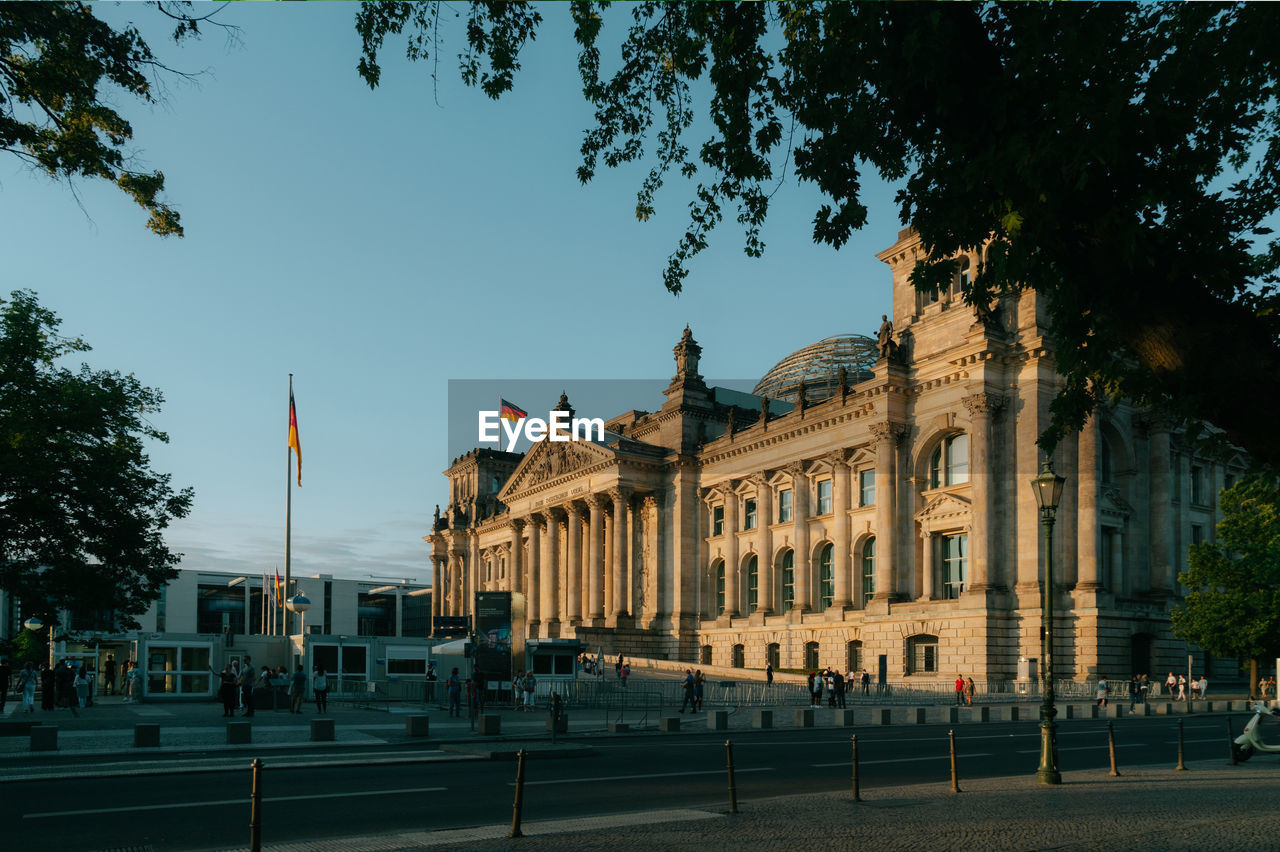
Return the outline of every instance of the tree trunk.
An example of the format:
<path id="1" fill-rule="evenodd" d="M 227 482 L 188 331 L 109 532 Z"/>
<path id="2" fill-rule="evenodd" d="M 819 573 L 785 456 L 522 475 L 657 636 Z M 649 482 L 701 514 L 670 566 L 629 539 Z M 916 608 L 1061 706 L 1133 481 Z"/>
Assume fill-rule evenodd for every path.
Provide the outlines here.
<path id="1" fill-rule="evenodd" d="M 1251 700 L 1260 697 L 1256 694 L 1258 679 L 1258 662 L 1256 658 L 1251 658 L 1250 663 L 1249 688 L 1249 696 Z"/>

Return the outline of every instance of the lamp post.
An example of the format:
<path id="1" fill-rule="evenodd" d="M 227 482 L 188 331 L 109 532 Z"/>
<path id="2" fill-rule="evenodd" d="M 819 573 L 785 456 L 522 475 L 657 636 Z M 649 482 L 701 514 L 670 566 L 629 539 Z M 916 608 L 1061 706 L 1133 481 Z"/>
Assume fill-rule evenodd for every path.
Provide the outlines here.
<path id="1" fill-rule="evenodd" d="M 303 656 L 305 657 L 306 638 L 305 631 L 305 612 L 312 606 L 310 601 L 300 589 L 298 593 L 286 600 L 285 605 L 288 610 L 299 614 L 300 618 L 300 627 L 302 638 L 302 644 Z"/>
<path id="2" fill-rule="evenodd" d="M 1061 497 L 1065 478 L 1054 474 L 1050 462 L 1046 457 L 1039 475 L 1031 481 L 1045 531 L 1045 567 L 1043 591 L 1042 630 L 1042 667 L 1043 681 L 1041 711 L 1041 751 L 1037 779 L 1039 783 L 1052 785 L 1061 784 L 1061 776 L 1058 768 L 1057 755 L 1053 658 L 1052 653 L 1053 625 L 1053 579 L 1052 534 L 1056 513 Z"/>
<path id="3" fill-rule="evenodd" d="M 50 622 L 49 627 L 48 652 L 49 656 L 48 664 L 51 671 L 55 666 L 55 645 L 54 634 L 55 624 Z M 24 627 L 34 633 L 38 633 L 44 626 L 43 620 L 36 616 L 31 616 L 24 623 Z"/>

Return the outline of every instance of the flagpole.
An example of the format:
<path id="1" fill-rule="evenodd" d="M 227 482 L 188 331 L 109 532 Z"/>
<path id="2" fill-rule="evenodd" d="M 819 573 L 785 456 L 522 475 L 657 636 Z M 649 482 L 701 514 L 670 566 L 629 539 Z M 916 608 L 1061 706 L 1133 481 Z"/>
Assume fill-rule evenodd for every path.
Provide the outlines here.
<path id="1" fill-rule="evenodd" d="M 291 569 L 291 501 L 293 481 L 292 475 L 293 455 L 293 449 L 291 444 L 287 449 L 287 491 L 285 572 L 283 594 L 287 598 L 290 589 Z M 284 635 L 289 635 L 288 612 L 281 601 L 282 618 Z M 292 373 L 289 373 L 289 395 L 292 418 L 292 403 L 293 399 L 292 384 Z"/>
<path id="2" fill-rule="evenodd" d="M 267 626 L 266 597 L 266 593 L 267 587 L 265 569 L 262 576 L 260 608 L 260 634 L 266 634 Z"/>

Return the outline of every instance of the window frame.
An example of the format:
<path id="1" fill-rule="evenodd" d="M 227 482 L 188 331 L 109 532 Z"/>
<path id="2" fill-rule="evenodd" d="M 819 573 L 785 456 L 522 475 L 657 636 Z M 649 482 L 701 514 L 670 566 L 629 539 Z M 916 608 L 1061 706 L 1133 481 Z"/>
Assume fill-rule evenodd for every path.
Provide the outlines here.
<path id="1" fill-rule="evenodd" d="M 862 603 L 864 607 L 875 595 L 875 571 L 877 555 L 877 536 L 870 536 L 863 543 L 860 554 L 860 561 L 863 581 L 862 592 Z M 869 555 L 867 552 L 869 547 L 871 551 Z"/>
<path id="2" fill-rule="evenodd" d="M 946 600 L 958 600 L 964 593 L 967 583 L 967 572 L 969 557 L 968 533 L 960 532 L 939 536 L 938 549 L 942 598 Z M 954 543 L 960 551 L 957 555 L 948 555 L 949 546 Z"/>
<path id="3" fill-rule="evenodd" d="M 833 513 L 833 500 L 832 496 L 833 488 L 833 482 L 830 478 L 819 480 L 815 483 L 817 515 L 821 516 Z"/>
<path id="4" fill-rule="evenodd" d="M 724 527 L 725 509 L 723 505 L 712 506 L 712 537 L 718 537 L 724 534 Z"/>
<path id="5" fill-rule="evenodd" d="M 794 514 L 793 492 L 791 488 L 783 488 L 778 490 L 778 523 L 785 523 L 792 522 Z"/>
<path id="6" fill-rule="evenodd" d="M 758 505 L 756 497 L 748 497 L 744 499 L 744 507 L 743 516 L 744 530 L 754 530 L 757 526 L 757 507 Z"/>
<path id="7" fill-rule="evenodd" d="M 875 472 L 873 468 L 867 468 L 858 471 L 859 479 L 859 507 L 870 507 L 875 505 L 876 497 Z M 868 491 L 870 496 L 868 501 Z"/>
<path id="8" fill-rule="evenodd" d="M 906 638 L 906 652 L 905 657 L 908 676 L 917 675 L 936 674 L 940 671 L 939 662 L 939 645 L 938 636 L 931 634 L 916 634 Z"/>
<path id="9" fill-rule="evenodd" d="M 820 551 L 819 560 L 819 600 L 820 608 L 824 610 L 832 606 L 834 602 L 834 545 L 829 543 Z"/>
<path id="10" fill-rule="evenodd" d="M 779 577 L 781 585 L 780 603 L 782 612 L 788 612 L 795 607 L 795 554 L 794 549 L 789 549 L 783 554 L 779 568 Z"/>

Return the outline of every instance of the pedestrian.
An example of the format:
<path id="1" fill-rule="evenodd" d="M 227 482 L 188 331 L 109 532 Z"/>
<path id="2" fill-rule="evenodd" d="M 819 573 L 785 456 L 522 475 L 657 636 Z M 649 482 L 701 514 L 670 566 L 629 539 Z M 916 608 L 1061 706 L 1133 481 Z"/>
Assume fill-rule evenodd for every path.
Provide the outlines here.
<path id="1" fill-rule="evenodd" d="M 1275 676 L 1270 676 L 1268 679 L 1268 691 L 1272 698 L 1276 698 L 1276 685 L 1277 687 Z"/>
<path id="2" fill-rule="evenodd" d="M 87 706 L 88 698 L 89 683 L 86 670 L 81 662 L 75 667 L 74 674 L 73 685 L 75 692 L 74 700 L 77 706 L 83 709 Z"/>
<path id="3" fill-rule="evenodd" d="M 1109 694 L 1109 683 L 1104 676 L 1100 676 L 1097 684 L 1096 691 L 1097 705 L 1103 707 L 1107 706 L 1107 701 Z"/>
<path id="4" fill-rule="evenodd" d="M 1171 699 L 1176 695 L 1177 679 L 1174 673 L 1170 671 L 1164 683 L 1168 695 Z"/>
<path id="5" fill-rule="evenodd" d="M 426 680 L 430 682 L 434 682 L 438 680 L 435 663 L 436 662 L 432 661 L 428 663 L 426 675 Z"/>
<path id="6" fill-rule="evenodd" d="M 223 717 L 233 717 L 236 705 L 236 676 L 230 663 L 227 663 L 221 672 L 217 672 L 210 666 L 209 671 L 219 680 L 218 696 L 223 706 Z"/>
<path id="7" fill-rule="evenodd" d="M 131 694 L 131 689 L 133 677 L 133 664 L 131 660 L 126 660 L 121 666 L 120 671 L 121 693 L 123 697 L 123 703 L 132 703 Z"/>
<path id="8" fill-rule="evenodd" d="M 251 661 L 251 657 L 246 654 L 237 676 L 237 684 L 241 706 L 244 708 L 244 717 L 254 717 L 254 685 L 256 678 L 256 673 Z"/>
<path id="9" fill-rule="evenodd" d="M 117 665 L 112 654 L 108 654 L 104 663 L 103 670 L 105 695 L 113 695 L 115 690 L 115 682 L 117 670 Z"/>
<path id="10" fill-rule="evenodd" d="M 687 706 L 692 705 L 696 713 L 696 703 L 694 678 L 691 670 L 686 669 L 685 676 L 682 683 L 684 693 L 684 697 L 679 712 L 684 713 Z"/>
<path id="11" fill-rule="evenodd" d="M 306 682 L 307 678 L 302 664 L 298 664 L 292 676 L 289 691 L 291 700 L 290 707 L 290 712 L 296 714 L 301 714 L 305 696 Z"/>
<path id="12" fill-rule="evenodd" d="M 38 678 L 38 673 L 33 662 L 28 661 L 20 674 L 18 680 L 18 687 L 22 694 L 24 712 L 34 712 L 34 703 L 35 689 Z"/>
<path id="13" fill-rule="evenodd" d="M 867 695 L 869 694 L 870 680 L 869 672 L 865 670 L 861 674 L 860 681 L 863 694 Z"/>
<path id="14" fill-rule="evenodd" d="M 512 680 L 512 694 L 515 711 L 523 711 L 523 684 L 524 670 L 518 670 L 515 674 Z"/>
<path id="15" fill-rule="evenodd" d="M 1187 687 L 1187 680 L 1185 675 L 1179 675 L 1177 681 L 1178 691 L 1177 700 L 1184 701 L 1187 699 L 1187 695 L 1186 691 Z"/>
<path id="16" fill-rule="evenodd" d="M 768 661 L 765 668 L 766 678 L 766 684 L 772 684 L 774 679 L 773 665 Z"/>
<path id="17" fill-rule="evenodd" d="M 536 677 L 531 669 L 525 675 L 522 685 L 524 694 L 525 708 L 527 711 L 531 711 L 535 708 L 536 685 Z"/>
<path id="18" fill-rule="evenodd" d="M 823 679 L 828 698 L 828 707 L 834 709 L 837 705 L 835 691 L 835 686 L 834 673 L 829 666 L 823 673 Z"/>
<path id="19" fill-rule="evenodd" d="M 56 697 L 56 680 L 55 673 L 49 663 L 40 663 L 41 706 L 43 711 L 54 710 Z"/>
<path id="20" fill-rule="evenodd" d="M 955 696 L 957 705 L 964 705 L 965 680 L 964 677 L 961 673 L 957 678 L 954 684 Z"/>
<path id="21" fill-rule="evenodd" d="M 1145 703 L 1149 694 L 1150 688 L 1150 683 L 1148 674 L 1144 673 L 1141 677 L 1139 685 L 1139 700 L 1143 703 Z"/>
<path id="22" fill-rule="evenodd" d="M 1131 677 L 1129 688 L 1130 694 L 1130 708 L 1132 709 L 1139 699 L 1140 691 L 1140 676 L 1135 672 Z"/>
<path id="23" fill-rule="evenodd" d="M 0 659 L 0 714 L 2 714 L 6 705 L 8 692 L 11 684 L 12 676 L 12 668 L 7 658 Z"/>
<path id="24" fill-rule="evenodd" d="M 622 671 L 624 664 L 624 658 L 620 653 L 615 667 L 619 681 L 622 677 Z"/>
<path id="25" fill-rule="evenodd" d="M 694 681 L 696 706 L 693 712 L 702 712 L 703 708 L 703 704 L 705 683 L 705 678 L 700 668 L 694 672 Z"/>
<path id="26" fill-rule="evenodd" d="M 77 702 L 75 690 L 75 672 L 69 659 L 64 659 L 55 672 L 55 685 L 58 705 L 70 709 L 74 717 L 78 717 Z"/>
<path id="27" fill-rule="evenodd" d="M 1267 698 L 1268 690 L 1267 691 L 1268 684 L 1265 676 L 1260 679 L 1258 685 L 1258 696 L 1263 699 Z"/>
<path id="28" fill-rule="evenodd" d="M 971 676 L 966 679 L 965 696 L 967 705 L 972 707 L 974 695 L 976 690 L 975 683 Z"/>
<path id="29" fill-rule="evenodd" d="M 812 705 L 819 708 L 821 705 L 823 690 L 823 680 L 820 673 L 815 676 L 813 686 Z"/>
<path id="30" fill-rule="evenodd" d="M 446 686 L 448 702 L 448 715 L 451 717 L 460 717 L 461 713 L 461 682 L 459 676 L 459 670 L 455 667 L 452 671 L 446 682 Z"/>
<path id="31" fill-rule="evenodd" d="M 313 692 L 317 709 L 317 713 L 322 714 L 327 713 L 327 700 L 328 684 L 327 673 L 323 666 L 316 666 L 313 675 Z"/>
<path id="32" fill-rule="evenodd" d="M 621 685 L 624 689 L 627 685 L 630 674 L 630 668 L 629 663 L 624 663 L 621 673 Z"/>
<path id="33" fill-rule="evenodd" d="M 1203 673 L 1199 682 L 1199 691 L 1201 699 L 1203 700 L 1207 698 L 1208 681 L 1206 676 Z"/>
<path id="34" fill-rule="evenodd" d="M 813 697 L 814 693 L 816 674 L 813 672 L 809 672 L 807 679 L 807 690 L 810 697 L 810 707 L 812 707 L 814 703 Z"/>
<path id="35" fill-rule="evenodd" d="M 846 688 L 846 678 L 837 669 L 833 674 L 833 689 L 836 700 L 836 707 L 842 709 L 846 707 L 846 700 L 845 696 Z"/>

